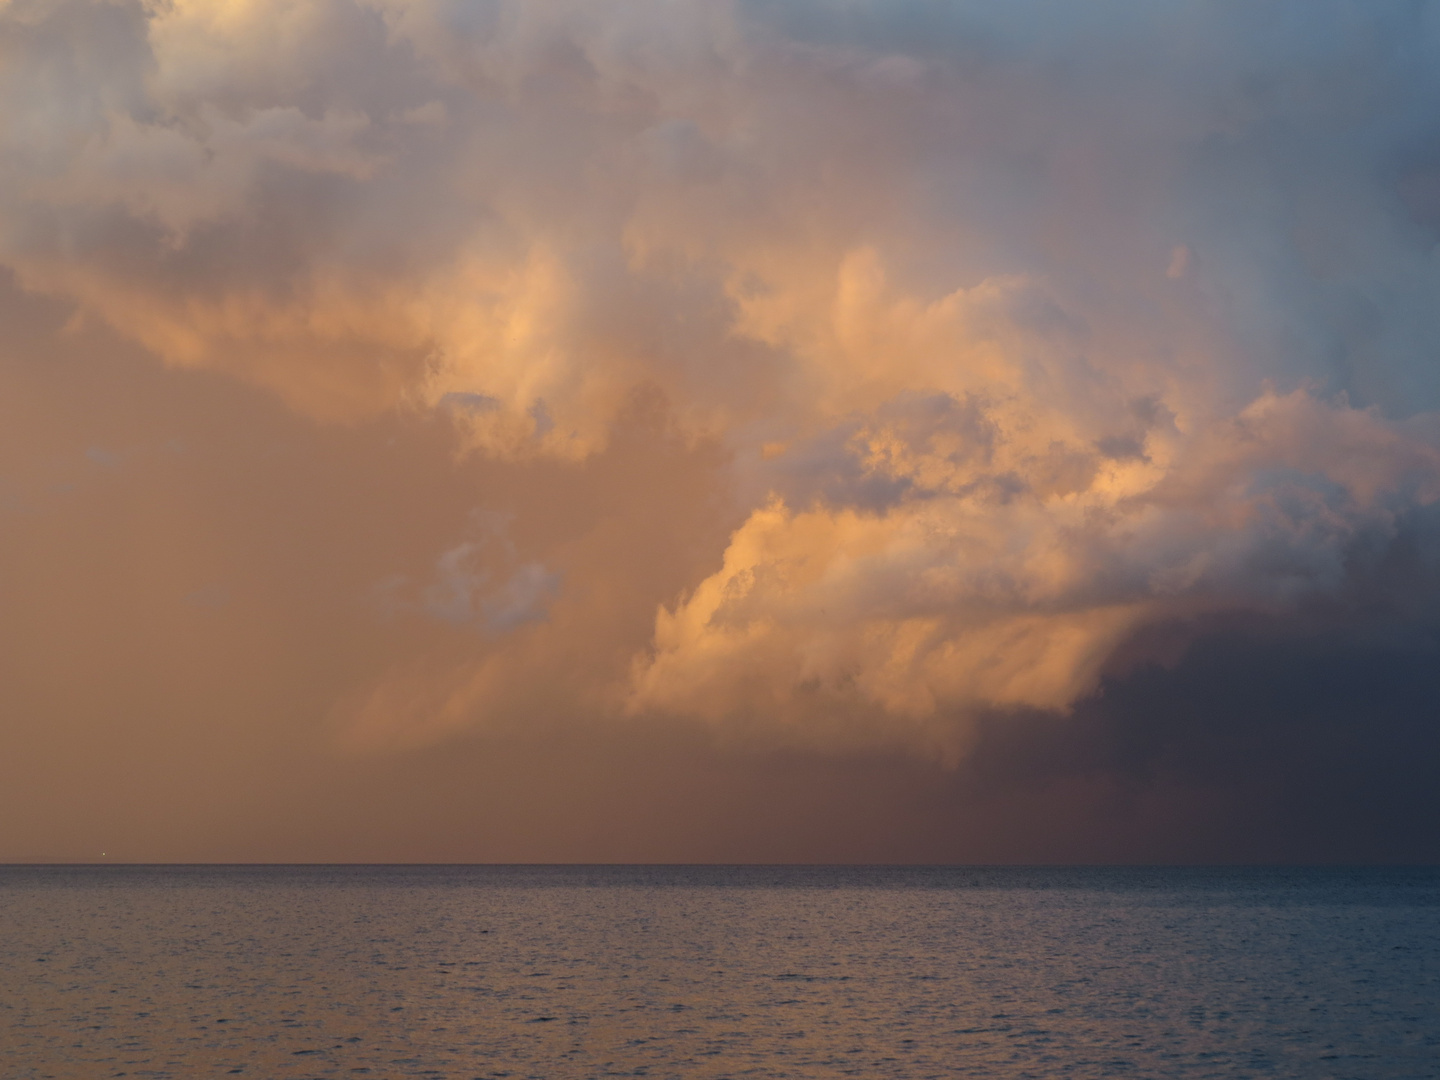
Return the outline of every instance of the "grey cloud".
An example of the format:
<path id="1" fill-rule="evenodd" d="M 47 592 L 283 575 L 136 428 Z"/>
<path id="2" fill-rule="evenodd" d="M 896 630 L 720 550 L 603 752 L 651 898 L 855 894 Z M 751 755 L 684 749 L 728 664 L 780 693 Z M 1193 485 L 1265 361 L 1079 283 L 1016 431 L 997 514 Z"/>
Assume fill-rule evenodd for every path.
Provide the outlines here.
<path id="1" fill-rule="evenodd" d="M 982 402 L 971 396 L 961 400 L 948 393 L 905 392 L 864 414 L 847 417 L 834 427 L 785 446 L 762 471 L 769 488 L 794 506 L 805 507 L 816 501 L 829 506 L 850 506 L 881 513 L 907 498 L 923 498 L 939 494 L 944 488 L 926 487 L 925 478 L 905 474 L 896 456 L 928 456 L 955 470 L 975 465 L 978 471 L 964 482 L 965 490 L 985 489 L 1006 495 L 1014 493 L 1010 477 L 987 470 L 997 431 Z"/>
<path id="2" fill-rule="evenodd" d="M 560 576 L 536 561 L 518 563 L 514 546 L 507 535 L 507 519 L 502 516 L 477 512 L 472 515 L 472 530 L 476 536 L 442 553 L 436 561 L 432 579 L 420 593 L 420 606 L 428 616 L 461 625 L 474 625 L 490 633 L 503 634 L 525 624 L 546 619 L 548 608 L 559 592 Z M 403 584 L 403 580 L 386 590 L 387 595 Z"/>

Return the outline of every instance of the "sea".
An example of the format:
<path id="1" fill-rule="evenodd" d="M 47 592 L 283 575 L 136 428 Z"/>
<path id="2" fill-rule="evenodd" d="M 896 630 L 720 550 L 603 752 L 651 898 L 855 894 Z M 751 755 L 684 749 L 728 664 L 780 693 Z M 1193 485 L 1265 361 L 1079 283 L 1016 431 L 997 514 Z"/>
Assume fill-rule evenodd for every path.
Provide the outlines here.
<path id="1" fill-rule="evenodd" d="M 1375 1080 L 1440 1077 L 1440 868 L 1066 868 L 673 866 L 391 866 L 0 866 L 0 1075 L 4 1080 L 221 1077 L 270 1078 L 821 1078 L 1282 1077 Z"/>

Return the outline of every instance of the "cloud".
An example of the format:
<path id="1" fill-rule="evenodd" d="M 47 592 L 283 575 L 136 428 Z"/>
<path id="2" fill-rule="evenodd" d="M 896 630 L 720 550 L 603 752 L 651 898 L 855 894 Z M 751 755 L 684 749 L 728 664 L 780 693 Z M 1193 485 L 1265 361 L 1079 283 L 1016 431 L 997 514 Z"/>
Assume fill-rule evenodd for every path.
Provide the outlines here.
<path id="1" fill-rule="evenodd" d="M 359 426 L 393 414 L 439 418 L 464 454 L 512 469 L 598 469 L 646 401 L 680 447 L 722 447 L 727 463 L 695 481 L 727 508 L 701 571 L 679 585 L 640 575 L 628 585 L 648 609 L 643 632 L 587 647 L 558 587 L 596 598 L 607 578 L 573 534 L 476 532 L 407 577 L 410 608 L 499 637 L 526 628 L 525 679 L 563 663 L 587 674 L 568 708 L 673 720 L 828 749 L 888 744 L 957 761 L 995 712 L 1067 711 L 1091 697 L 1146 627 L 1230 615 L 1281 617 L 1346 590 L 1440 499 L 1440 272 L 1433 197 L 1440 142 L 1440 19 L 1424 4 L 1016 4 L 683 2 L 267 0 L 228 4 L 11 0 L 0 15 L 5 111 L 0 146 L 0 261 L 29 293 L 59 300 L 170 366 L 224 373 L 277 396 L 308 421 Z M 437 732 L 483 723 L 481 699 L 527 700 L 494 642 L 467 661 L 425 664 L 365 700 L 447 714 Z M 630 505 L 631 520 L 664 534 L 667 507 Z M 524 512 L 548 521 L 543 498 L 530 496 Z"/>
<path id="2" fill-rule="evenodd" d="M 657 620 L 654 654 L 637 664 L 635 703 L 723 719 L 751 707 L 796 719 L 815 709 L 824 717 L 852 696 L 904 722 L 1003 708 L 1065 708 L 1094 689 L 1114 648 L 1148 623 L 1225 611 L 1280 612 L 1345 589 L 1358 554 L 1391 545 L 1408 510 L 1440 499 L 1440 459 L 1434 418 L 1404 425 L 1297 391 L 1260 397 L 1229 424 L 1155 447 L 1117 461 L 1094 451 L 1058 486 L 1046 461 L 1009 458 L 1002 438 L 983 455 L 936 453 L 933 435 L 908 440 L 893 427 L 863 434 L 850 448 L 872 471 L 906 480 L 903 497 L 880 513 L 857 501 L 796 511 L 777 501 L 754 513 L 731 539 L 723 567 Z"/>
<path id="3" fill-rule="evenodd" d="M 437 560 L 434 580 L 423 589 L 423 611 L 433 617 L 459 624 L 475 624 L 492 633 L 503 633 L 529 622 L 545 619 L 547 604 L 559 590 L 560 578 L 536 561 L 517 565 L 513 546 L 504 535 L 505 521 L 478 516 L 478 538 L 461 543 L 443 553 Z M 513 564 L 511 569 L 498 575 L 489 564 L 497 562 Z"/>
<path id="4" fill-rule="evenodd" d="M 121 456 L 102 447 L 93 446 L 86 449 L 85 456 L 90 462 L 107 469 L 114 469 L 119 467 L 123 460 Z"/>
<path id="5" fill-rule="evenodd" d="M 560 591 L 561 577 L 538 561 L 522 562 L 508 533 L 511 514 L 474 509 L 468 517 L 467 538 L 441 552 L 423 581 L 416 582 L 404 573 L 391 574 L 377 584 L 372 593 L 379 611 L 387 617 L 421 614 L 452 625 L 473 627 L 488 634 L 502 635 L 528 623 L 543 622 Z"/>

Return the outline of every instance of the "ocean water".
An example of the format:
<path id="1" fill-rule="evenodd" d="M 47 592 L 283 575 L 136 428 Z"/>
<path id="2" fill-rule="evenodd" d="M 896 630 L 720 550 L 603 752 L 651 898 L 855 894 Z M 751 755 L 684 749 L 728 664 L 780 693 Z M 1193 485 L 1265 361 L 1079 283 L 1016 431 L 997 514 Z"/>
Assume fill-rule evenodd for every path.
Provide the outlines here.
<path id="1" fill-rule="evenodd" d="M 0 1075 L 9 1080 L 49 1077 L 448 1078 L 1177 1077 L 1440 1078 L 1440 871 L 1432 869 L 1101 869 L 594 867 L 0 867 Z"/>

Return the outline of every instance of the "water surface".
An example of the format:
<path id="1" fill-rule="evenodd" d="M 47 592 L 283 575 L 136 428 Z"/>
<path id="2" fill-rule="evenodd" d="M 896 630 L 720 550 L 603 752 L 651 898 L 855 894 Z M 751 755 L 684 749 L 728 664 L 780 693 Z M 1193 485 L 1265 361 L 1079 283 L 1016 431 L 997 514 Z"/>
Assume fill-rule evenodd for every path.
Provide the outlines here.
<path id="1" fill-rule="evenodd" d="M 372 1077 L 516 1078 L 645 1077 L 1199 1077 L 1432 1078 L 1440 1075 L 1440 870 L 559 867 L 105 867 L 0 867 L 0 1075 L 11 1078 Z"/>

